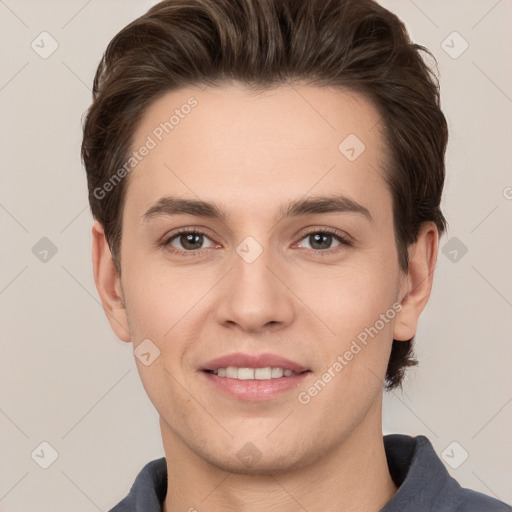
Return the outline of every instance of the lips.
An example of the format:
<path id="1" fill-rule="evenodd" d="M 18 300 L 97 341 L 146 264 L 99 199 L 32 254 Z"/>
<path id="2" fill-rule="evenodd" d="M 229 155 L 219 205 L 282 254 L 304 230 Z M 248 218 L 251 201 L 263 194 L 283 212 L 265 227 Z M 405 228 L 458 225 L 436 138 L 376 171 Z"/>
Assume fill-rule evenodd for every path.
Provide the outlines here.
<path id="1" fill-rule="evenodd" d="M 298 363 L 274 354 L 263 354 L 255 355 L 236 353 L 217 358 L 206 363 L 200 373 L 209 387 L 217 392 L 240 401 L 260 402 L 287 397 L 287 393 L 301 385 L 308 376 L 311 370 Z"/>
<path id="2" fill-rule="evenodd" d="M 217 358 L 206 363 L 202 369 L 204 371 L 213 372 L 219 369 L 231 367 L 242 368 L 250 368 L 254 369 L 261 368 L 281 368 L 284 370 L 290 370 L 296 374 L 300 374 L 310 370 L 298 363 L 274 354 L 261 354 L 255 355 L 239 353 L 234 353 Z"/>

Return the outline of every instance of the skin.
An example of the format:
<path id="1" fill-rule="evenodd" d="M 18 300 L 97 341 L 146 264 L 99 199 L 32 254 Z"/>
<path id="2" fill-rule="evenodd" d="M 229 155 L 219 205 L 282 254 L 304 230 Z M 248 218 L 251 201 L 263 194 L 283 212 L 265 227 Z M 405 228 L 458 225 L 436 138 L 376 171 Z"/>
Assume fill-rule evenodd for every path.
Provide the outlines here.
<path id="1" fill-rule="evenodd" d="M 93 258 L 95 283 L 115 335 L 136 347 L 147 337 L 160 349 L 160 355 L 149 367 L 136 360 L 143 385 L 159 414 L 170 483 L 163 510 L 254 511 L 377 511 L 386 504 L 397 490 L 390 476 L 385 457 L 381 428 L 382 389 L 393 338 L 406 341 L 414 336 L 419 317 L 429 298 L 438 249 L 438 233 L 433 222 L 423 224 L 416 243 L 409 247 L 409 271 L 400 272 L 394 236 L 391 195 L 385 183 L 383 165 L 387 154 L 377 110 L 362 96 L 352 92 L 297 84 L 256 93 L 234 83 L 212 88 L 186 88 L 168 93 L 149 107 L 136 130 L 132 147 L 139 148 L 153 130 L 192 95 L 199 103 L 130 173 L 123 215 L 120 275 L 116 272 L 101 224 L 93 223 Z M 268 401 L 246 402 L 221 394 L 204 379 L 199 369 L 209 360 L 233 352 L 274 353 L 297 362 L 311 370 L 299 387 Z M 358 334 L 374 324 L 396 302 L 402 309 L 306 406 L 297 400 L 298 393 L 308 389 L 349 347 Z M 366 207 L 372 219 L 355 212 L 316 213 L 280 219 L 278 210 L 290 201 L 333 194 L 343 195 Z M 160 198 L 168 196 L 214 202 L 227 211 L 224 221 L 189 214 L 142 217 Z M 206 235 L 196 256 L 186 257 L 183 238 L 175 237 L 170 248 L 158 244 L 160 239 L 169 239 L 178 229 L 190 227 Z M 351 163 L 337 148 L 351 132 L 364 142 L 366 150 Z M 240 257 L 235 248 L 249 235 L 264 249 L 252 264 Z M 327 228 L 353 240 L 349 247 L 331 238 L 321 248 L 310 235 Z M 250 442 L 256 455 L 251 463 L 242 461 L 236 453 Z"/>

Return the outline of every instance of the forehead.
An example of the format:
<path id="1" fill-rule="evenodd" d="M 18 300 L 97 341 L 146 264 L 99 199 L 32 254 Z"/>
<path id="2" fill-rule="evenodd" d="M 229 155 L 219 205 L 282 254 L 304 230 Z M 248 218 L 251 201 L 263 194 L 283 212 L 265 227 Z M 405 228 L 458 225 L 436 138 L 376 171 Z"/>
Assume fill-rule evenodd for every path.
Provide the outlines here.
<path id="1" fill-rule="evenodd" d="M 149 148 L 129 176 L 127 202 L 136 202 L 141 210 L 165 194 L 208 199 L 246 211 L 252 204 L 255 208 L 270 207 L 273 202 L 282 204 L 286 198 L 337 191 L 358 200 L 363 198 L 379 207 L 379 201 L 387 200 L 382 168 L 387 152 L 380 130 L 382 123 L 378 111 L 364 96 L 354 92 L 326 87 L 285 85 L 269 90 L 255 92 L 237 84 L 215 87 L 189 87 L 167 93 L 147 109 L 134 134 L 132 149 L 136 151 L 145 146 Z"/>

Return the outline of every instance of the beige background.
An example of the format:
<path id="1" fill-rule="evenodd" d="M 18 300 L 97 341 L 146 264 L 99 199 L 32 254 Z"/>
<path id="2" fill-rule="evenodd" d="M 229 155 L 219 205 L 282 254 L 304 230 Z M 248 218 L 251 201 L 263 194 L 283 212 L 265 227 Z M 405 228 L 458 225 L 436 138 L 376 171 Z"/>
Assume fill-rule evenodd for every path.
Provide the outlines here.
<path id="1" fill-rule="evenodd" d="M 82 114 L 90 103 L 92 79 L 101 54 L 115 33 L 155 2 L 118 0 L 0 0 L 0 158 L 1 166 L 0 213 L 2 240 L 0 283 L 1 332 L 0 423 L 0 511 L 90 512 L 109 509 L 127 493 L 137 473 L 147 461 L 163 455 L 156 415 L 141 386 L 129 344 L 118 341 L 111 332 L 98 301 L 91 274 L 90 239 L 91 217 L 88 208 L 85 176 L 79 157 Z M 512 503 L 511 473 L 512 389 L 512 271 L 512 154 L 511 150 L 512 78 L 510 59 L 512 8 L 511 0 L 387 0 L 382 3 L 405 20 L 415 40 L 431 49 L 438 59 L 442 80 L 443 108 L 449 120 L 451 135 L 447 161 L 448 176 L 443 205 L 450 227 L 442 241 L 433 295 L 421 322 L 417 338 L 417 352 L 421 366 L 411 372 L 402 391 L 386 396 L 383 431 L 427 435 L 459 483 Z M 40 32 L 47 31 L 59 46 L 46 60 L 30 47 L 34 40 L 39 52 L 51 50 L 52 40 Z M 40 443 L 47 441 L 59 456 L 47 470 L 39 466 L 51 462 L 51 448 Z M 466 451 L 470 455 L 456 470 L 449 467 L 462 460 Z M 58 251 L 53 255 L 46 236 Z"/>

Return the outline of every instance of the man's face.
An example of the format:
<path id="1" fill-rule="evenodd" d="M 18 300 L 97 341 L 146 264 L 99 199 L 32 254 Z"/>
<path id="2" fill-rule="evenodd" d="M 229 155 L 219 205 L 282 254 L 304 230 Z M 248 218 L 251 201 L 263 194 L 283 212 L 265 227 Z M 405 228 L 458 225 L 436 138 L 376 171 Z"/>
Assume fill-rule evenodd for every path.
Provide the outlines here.
<path id="1" fill-rule="evenodd" d="M 123 213 L 121 256 L 121 284 L 129 330 L 135 349 L 146 339 L 161 352 L 149 366 L 136 361 L 145 388 L 160 416 L 164 444 L 189 451 L 231 472 L 282 471 L 291 467 L 302 467 L 358 435 L 359 442 L 381 432 L 380 418 L 382 385 L 393 338 L 394 312 L 404 281 L 399 268 L 393 229 L 392 200 L 381 169 L 386 153 L 378 112 L 360 95 L 327 88 L 293 86 L 256 94 L 236 85 L 217 88 L 188 88 L 165 95 L 147 110 L 135 133 L 133 147 L 154 146 L 130 174 Z M 169 198 L 213 204 L 225 215 L 220 219 L 196 208 L 180 214 Z M 160 126 L 192 96 L 198 105 L 180 110 L 179 120 L 168 134 Z M 280 376 L 282 370 L 236 370 L 240 367 L 293 369 L 295 374 Z M 320 198 L 340 199 L 322 205 Z M 304 204 L 317 199 L 316 208 Z"/>

